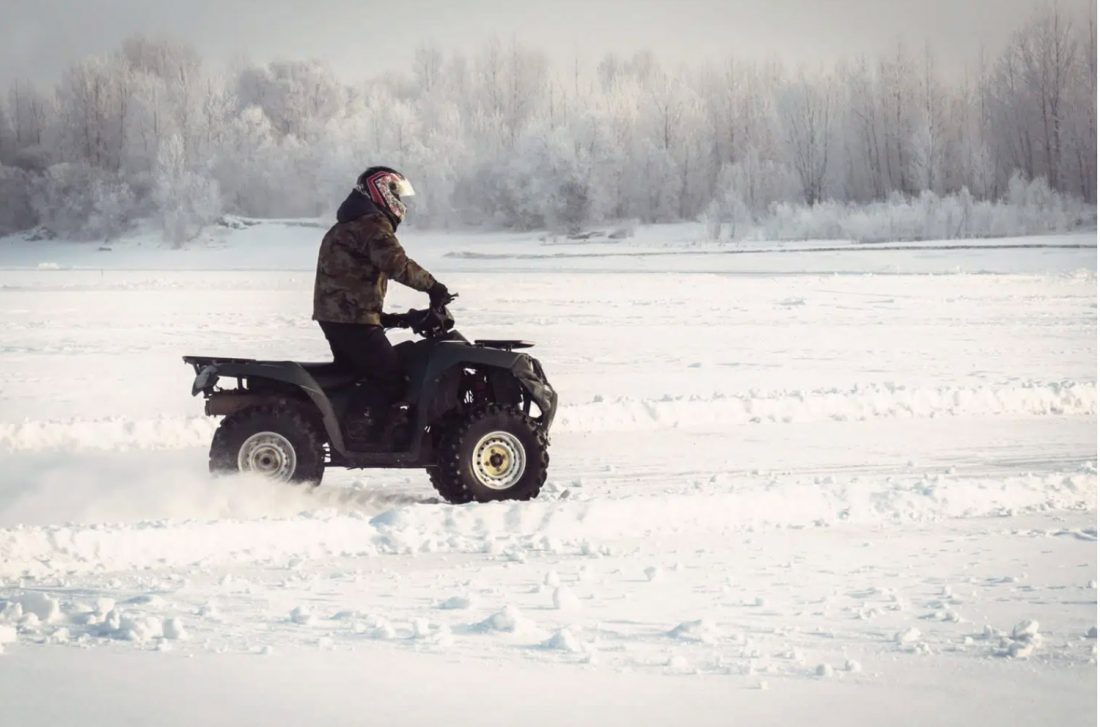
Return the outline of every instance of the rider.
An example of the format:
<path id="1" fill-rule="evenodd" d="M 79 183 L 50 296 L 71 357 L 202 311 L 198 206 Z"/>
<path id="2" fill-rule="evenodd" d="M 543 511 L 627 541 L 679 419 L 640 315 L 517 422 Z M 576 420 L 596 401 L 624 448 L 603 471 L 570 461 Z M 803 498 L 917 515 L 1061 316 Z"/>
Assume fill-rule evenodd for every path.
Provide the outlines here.
<path id="1" fill-rule="evenodd" d="M 414 195 L 413 187 L 402 174 L 388 167 L 375 166 L 359 175 L 356 185 L 337 211 L 337 223 L 327 232 L 320 246 L 314 292 L 313 320 L 318 321 L 331 348 L 337 365 L 355 372 L 365 384 L 360 407 L 365 408 L 364 417 L 347 429 L 353 439 L 377 439 L 384 428 L 390 407 L 402 398 L 405 387 L 404 376 L 397 356 L 385 335 L 383 327 L 402 324 L 401 316 L 385 315 L 382 310 L 389 278 L 428 295 L 433 308 L 443 305 L 452 298 L 446 287 L 406 255 L 394 233 L 407 212 L 402 198 Z"/>

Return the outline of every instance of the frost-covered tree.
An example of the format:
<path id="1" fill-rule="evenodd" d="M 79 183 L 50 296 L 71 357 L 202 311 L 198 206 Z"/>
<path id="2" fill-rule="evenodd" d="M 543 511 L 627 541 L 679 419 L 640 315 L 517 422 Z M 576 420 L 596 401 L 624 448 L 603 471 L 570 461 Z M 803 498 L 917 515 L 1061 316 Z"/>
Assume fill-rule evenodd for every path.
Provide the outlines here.
<path id="1" fill-rule="evenodd" d="M 248 67 L 241 71 L 235 82 L 235 96 L 241 109 L 255 106 L 261 109 L 278 132 L 283 135 L 291 135 L 303 140 L 314 140 L 320 137 L 326 124 L 346 108 L 346 89 L 337 82 L 329 69 L 317 61 L 272 62 L 261 67 Z"/>
<path id="2" fill-rule="evenodd" d="M 35 224 L 36 216 L 30 200 L 31 182 L 30 173 L 21 169 L 0 164 L 0 235 L 28 228 Z"/>
<path id="3" fill-rule="evenodd" d="M 221 203 L 217 182 L 189 168 L 181 136 L 174 134 L 163 142 L 158 153 L 153 197 L 164 234 L 167 240 L 179 244 L 193 238 L 206 225 L 213 221 L 221 212 Z"/>
<path id="4" fill-rule="evenodd" d="M 14 133 L 2 98 L 0 98 L 0 164 L 10 163 L 12 161 L 16 148 Z"/>
<path id="5" fill-rule="evenodd" d="M 15 165 L 28 170 L 42 170 L 50 163 L 55 154 L 46 146 L 51 118 L 55 111 L 48 98 L 35 88 L 23 82 L 17 81 L 9 88 L 7 110 L 11 128 L 12 150 L 12 160 Z"/>
<path id="6" fill-rule="evenodd" d="M 945 189 L 947 130 L 945 103 L 946 95 L 936 76 L 934 60 L 930 49 L 926 46 L 923 61 L 923 68 L 918 86 L 919 102 L 911 144 L 910 175 L 918 189 L 942 193 Z"/>
<path id="7" fill-rule="evenodd" d="M 1017 192 L 1042 177 L 1053 195 L 1096 201 L 1096 11 L 1084 15 L 1067 6 L 1042 5 L 1002 49 L 975 50 L 974 62 L 953 73 L 942 69 L 928 48 L 919 56 L 898 43 L 882 54 L 804 70 L 733 57 L 712 63 L 667 65 L 653 52 L 606 56 L 587 67 L 579 58 L 554 69 L 543 52 L 516 42 L 491 41 L 467 54 L 425 45 L 414 52 L 413 65 L 347 84 L 316 60 L 239 65 L 224 73 L 208 68 L 194 49 L 167 39 L 131 37 L 117 51 L 74 63 L 50 91 L 20 81 L 9 88 L 0 111 L 0 162 L 23 173 L 5 172 L 6 190 L 20 185 L 25 193 L 9 198 L 7 220 L 51 225 L 61 234 L 101 238 L 143 216 L 159 219 L 174 239 L 186 237 L 217 210 L 253 217 L 331 216 L 359 173 L 372 163 L 396 166 L 409 174 L 418 190 L 409 224 L 444 226 L 467 224 L 576 229 L 591 224 L 705 219 L 724 239 L 778 220 L 777 234 L 806 232 L 800 218 L 841 232 L 846 202 L 874 208 L 904 234 L 1025 228 L 1037 221 L 1033 214 L 1016 222 L 984 205 L 1012 198 L 1068 221 L 1080 215 Z M 869 223 L 853 234 L 876 236 Z"/>
<path id="8" fill-rule="evenodd" d="M 803 75 L 799 80 L 789 85 L 780 100 L 780 112 L 792 165 L 799 177 L 805 202 L 812 205 L 824 199 L 833 137 L 832 116 L 834 105 L 834 93 L 829 82 L 813 84 Z"/>
<path id="9" fill-rule="evenodd" d="M 137 211 L 136 202 L 128 184 L 112 173 L 84 162 L 62 162 L 51 166 L 43 173 L 30 177 L 30 203 L 38 221 L 55 234 L 74 239 L 104 240 L 112 238 L 122 232 L 134 218 Z"/>

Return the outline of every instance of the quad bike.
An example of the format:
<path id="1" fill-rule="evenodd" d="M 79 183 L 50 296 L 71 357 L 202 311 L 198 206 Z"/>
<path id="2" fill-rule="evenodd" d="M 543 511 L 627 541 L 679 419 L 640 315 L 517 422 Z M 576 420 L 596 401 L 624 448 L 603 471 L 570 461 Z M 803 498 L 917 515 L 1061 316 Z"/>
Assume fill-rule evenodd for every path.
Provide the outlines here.
<path id="1" fill-rule="evenodd" d="M 355 375 L 331 363 L 307 363 L 185 355 L 184 361 L 196 370 L 191 394 L 204 396 L 206 415 L 224 416 L 212 440 L 209 467 L 214 474 L 252 472 L 283 482 L 320 484 L 325 467 L 366 468 L 425 468 L 435 489 L 450 503 L 530 499 L 536 497 L 547 476 L 549 432 L 558 400 L 537 359 L 516 351 L 534 345 L 520 340 L 477 340 L 471 343 L 454 329 L 454 320 L 445 305 L 407 313 L 404 323 L 422 338 L 394 345 L 409 380 L 405 400 L 392 410 L 384 438 L 367 446 L 348 434 L 362 384 Z M 222 382 L 235 382 L 235 388 L 221 388 Z"/>

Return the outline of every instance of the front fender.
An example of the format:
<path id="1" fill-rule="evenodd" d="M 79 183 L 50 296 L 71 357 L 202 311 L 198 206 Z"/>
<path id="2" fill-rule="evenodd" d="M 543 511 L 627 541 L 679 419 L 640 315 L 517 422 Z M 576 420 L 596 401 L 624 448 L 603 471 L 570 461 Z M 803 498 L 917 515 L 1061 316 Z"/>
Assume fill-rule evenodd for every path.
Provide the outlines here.
<path id="1" fill-rule="evenodd" d="M 550 384 L 538 360 L 520 353 L 518 361 L 513 365 L 512 372 L 538 406 L 543 415 L 539 421 L 544 431 L 548 431 L 556 414 L 558 399 L 557 393 Z"/>
<path id="2" fill-rule="evenodd" d="M 436 343 L 422 369 L 415 371 L 410 383 L 410 391 L 415 392 L 419 403 L 421 424 L 426 422 L 430 402 L 426 398 L 445 374 L 457 367 L 495 368 L 509 372 L 520 384 L 539 408 L 543 415 L 540 422 L 545 430 L 549 429 L 555 415 L 557 406 L 557 394 L 549 383 L 538 360 L 524 353 L 475 346 L 459 341 L 445 341 Z"/>

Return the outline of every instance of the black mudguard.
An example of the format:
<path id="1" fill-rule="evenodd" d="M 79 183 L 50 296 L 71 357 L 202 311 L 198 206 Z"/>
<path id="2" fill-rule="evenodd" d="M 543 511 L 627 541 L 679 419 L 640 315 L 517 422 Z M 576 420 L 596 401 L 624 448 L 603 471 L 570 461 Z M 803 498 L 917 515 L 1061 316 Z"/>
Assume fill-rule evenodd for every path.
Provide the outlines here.
<path id="1" fill-rule="evenodd" d="M 191 394 L 196 395 L 201 392 L 208 396 L 221 377 L 243 379 L 263 379 L 288 384 L 301 390 L 317 408 L 334 449 L 343 455 L 346 451 L 338 419 L 329 398 L 313 378 L 299 363 L 287 361 L 283 362 L 268 362 L 243 359 L 220 359 L 188 356 L 183 359 L 196 369 L 196 377 Z"/>

